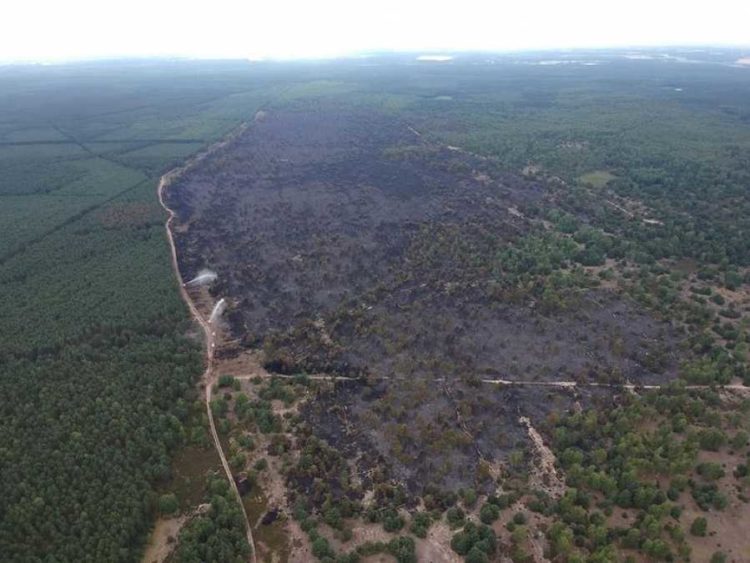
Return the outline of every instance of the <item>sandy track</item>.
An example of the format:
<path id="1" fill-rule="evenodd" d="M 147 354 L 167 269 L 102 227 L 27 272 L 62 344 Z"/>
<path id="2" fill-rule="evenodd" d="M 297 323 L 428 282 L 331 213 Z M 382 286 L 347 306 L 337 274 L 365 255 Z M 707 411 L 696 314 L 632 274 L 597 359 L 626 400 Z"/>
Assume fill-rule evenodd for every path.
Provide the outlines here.
<path id="1" fill-rule="evenodd" d="M 627 390 L 627 391 L 652 390 L 666 388 L 668 385 L 648 384 L 589 382 L 565 381 L 540 381 L 496 379 L 479 379 L 480 383 L 502 386 L 518 386 L 566 388 L 571 389 L 589 387 L 596 387 Z M 334 381 L 360 381 L 370 379 L 374 379 L 382 381 L 413 381 L 414 378 L 381 376 L 366 378 L 320 374 L 308 374 L 303 377 L 311 380 Z M 732 391 L 750 394 L 750 387 L 740 384 L 729 384 L 725 385 L 685 385 L 684 390 L 703 390 Z M 260 372 L 247 375 L 238 375 L 233 377 L 240 380 L 246 380 L 258 377 L 277 377 L 285 379 L 297 379 L 298 375 L 274 374 Z M 446 378 L 434 378 L 432 382 L 445 382 Z"/>
<path id="2" fill-rule="evenodd" d="M 189 308 L 191 314 L 201 327 L 204 333 L 206 348 L 206 367 L 201 379 L 205 386 L 205 404 L 212 438 L 228 480 L 236 496 L 242 511 L 245 522 L 247 540 L 251 548 L 250 563 L 257 563 L 251 527 L 240 495 L 221 445 L 210 406 L 212 387 L 214 380 L 213 368 L 215 343 L 213 329 L 209 322 L 200 312 L 185 288 L 184 281 L 179 269 L 175 244 L 172 232 L 172 224 L 175 218 L 175 213 L 166 205 L 163 192 L 166 187 L 188 169 L 198 163 L 217 150 L 225 146 L 246 128 L 245 123 L 224 140 L 213 145 L 189 161 L 183 166 L 174 169 L 161 176 L 157 189 L 158 200 L 160 204 L 169 215 L 165 223 L 165 228 L 171 251 L 172 265 L 179 285 L 181 296 Z"/>

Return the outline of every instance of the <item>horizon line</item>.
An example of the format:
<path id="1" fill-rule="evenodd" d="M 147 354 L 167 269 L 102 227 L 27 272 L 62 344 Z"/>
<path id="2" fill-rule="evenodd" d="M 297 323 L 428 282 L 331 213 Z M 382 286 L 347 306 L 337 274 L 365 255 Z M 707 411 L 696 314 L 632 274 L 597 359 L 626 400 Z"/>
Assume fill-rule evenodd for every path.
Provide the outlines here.
<path id="1" fill-rule="evenodd" d="M 688 49 L 750 50 L 750 42 L 746 43 L 693 43 L 580 46 L 503 48 L 494 49 L 424 48 L 389 49 L 385 48 L 356 50 L 339 53 L 308 55 L 275 56 L 233 55 L 214 55 L 206 56 L 198 54 L 172 53 L 137 54 L 112 54 L 75 57 L 59 57 L 0 59 L 0 66 L 46 66 L 88 63 L 165 61 L 184 62 L 192 61 L 257 62 L 305 62 L 347 60 L 361 58 L 394 55 L 450 55 L 454 57 L 462 55 L 517 55 L 542 53 L 622 51 L 626 50 L 641 51 L 645 50 Z"/>

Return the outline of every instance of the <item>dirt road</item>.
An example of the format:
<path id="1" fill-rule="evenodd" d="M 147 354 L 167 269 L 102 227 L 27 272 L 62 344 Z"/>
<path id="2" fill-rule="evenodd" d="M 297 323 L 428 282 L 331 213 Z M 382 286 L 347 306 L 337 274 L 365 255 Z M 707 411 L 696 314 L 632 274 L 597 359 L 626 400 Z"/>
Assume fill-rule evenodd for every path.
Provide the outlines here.
<path id="1" fill-rule="evenodd" d="M 599 387 L 631 391 L 660 389 L 667 385 L 650 384 L 615 383 L 595 382 L 511 380 L 505 379 L 480 379 L 480 383 L 502 386 L 518 386 L 566 388 Z M 734 391 L 740 393 L 750 394 L 750 387 L 740 384 L 732 384 L 720 385 L 685 385 L 685 390 L 707 390 L 714 389 L 718 391 Z M 338 376 L 322 374 L 308 374 L 303 377 L 311 380 L 334 381 L 359 381 L 364 379 L 362 378 L 347 376 Z M 274 377 L 293 380 L 300 377 L 296 375 L 274 374 L 261 372 L 248 375 L 236 375 L 235 379 L 244 380 L 252 379 L 259 376 Z M 411 377 L 371 376 L 369 378 L 384 381 L 414 381 Z M 435 378 L 430 381 L 440 383 L 445 382 L 446 378 Z"/>
<path id="2" fill-rule="evenodd" d="M 214 381 L 213 367 L 215 343 L 214 330 L 210 323 L 200 312 L 186 290 L 178 264 L 175 244 L 171 227 L 176 214 L 165 204 L 163 192 L 166 187 L 183 172 L 215 150 L 224 146 L 229 142 L 230 138 L 214 145 L 184 165 L 168 172 L 161 177 L 157 190 L 159 202 L 168 214 L 165 227 L 171 251 L 173 269 L 178 280 L 181 296 L 189 308 L 191 314 L 201 327 L 204 333 L 206 348 L 206 368 L 201 379 L 205 385 L 205 401 L 210 430 L 214 444 L 231 487 L 235 493 L 243 514 L 248 542 L 251 548 L 250 563 L 257 563 L 251 527 L 240 494 L 233 477 L 218 436 L 212 411 L 210 405 L 212 388 Z M 240 133 L 245 126 L 239 128 Z"/>

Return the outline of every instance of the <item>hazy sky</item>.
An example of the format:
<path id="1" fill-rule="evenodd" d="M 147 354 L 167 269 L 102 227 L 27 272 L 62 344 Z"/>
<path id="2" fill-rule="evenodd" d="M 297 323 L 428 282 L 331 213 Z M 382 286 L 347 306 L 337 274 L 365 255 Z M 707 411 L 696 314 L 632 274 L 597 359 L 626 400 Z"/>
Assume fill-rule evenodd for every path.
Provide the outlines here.
<path id="1" fill-rule="evenodd" d="M 42 60 L 137 55 L 177 55 L 207 57 L 316 57 L 379 49 L 406 50 L 512 50 L 534 48 L 701 44 L 750 44 L 750 0 L 456 0 L 450 3 L 422 0 L 200 0 L 4 0 L 0 6 L 0 60 Z"/>

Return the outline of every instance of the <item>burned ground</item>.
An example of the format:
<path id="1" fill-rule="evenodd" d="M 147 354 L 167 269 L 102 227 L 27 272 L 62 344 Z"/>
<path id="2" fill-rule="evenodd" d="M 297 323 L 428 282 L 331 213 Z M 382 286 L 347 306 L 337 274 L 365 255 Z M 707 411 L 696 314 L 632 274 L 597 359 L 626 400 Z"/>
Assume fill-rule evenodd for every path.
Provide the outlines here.
<path id="1" fill-rule="evenodd" d="M 664 373 L 673 371 L 676 364 L 673 350 L 666 346 L 674 337 L 670 327 L 637 310 L 631 303 L 600 291 L 578 296 L 572 309 L 555 315 L 543 315 L 526 306 L 489 300 L 481 290 L 475 288 L 460 293 L 416 287 L 405 289 L 388 295 L 374 305 L 360 304 L 296 326 L 291 331 L 268 338 L 266 349 L 270 369 L 284 373 L 327 371 L 348 375 L 376 375 L 380 377 L 442 379 L 466 378 L 535 381 L 566 381 L 651 384 L 664 380 Z"/>
<path id="2" fill-rule="evenodd" d="M 401 374 L 449 377 L 468 373 L 514 379 L 569 379 L 576 377 L 628 378 L 637 382 L 654 382 L 659 372 L 674 370 L 671 329 L 620 298 L 600 292 L 568 291 L 564 310 L 545 311 L 525 296 L 506 269 L 501 253 L 536 228 L 522 211 L 545 205 L 551 194 L 546 186 L 498 171 L 489 161 L 425 141 L 402 122 L 373 113 L 289 112 L 268 113 L 230 146 L 187 175 L 169 194 L 184 230 L 176 229 L 180 261 L 187 278 L 207 265 L 220 273 L 212 292 L 229 298 L 232 333 L 247 346 L 265 346 L 270 367 L 283 372 L 316 371 L 387 376 Z"/>
<path id="3" fill-rule="evenodd" d="M 558 195 L 548 184 L 504 172 L 491 161 L 427 140 L 402 121 L 373 112 L 318 110 L 265 112 L 240 136 L 184 175 L 169 191 L 169 205 L 179 213 L 175 230 L 180 266 L 186 280 L 206 266 L 219 273 L 211 293 L 230 302 L 227 317 L 236 347 L 263 349 L 267 369 L 281 374 L 322 373 L 369 378 L 370 384 L 353 383 L 319 395 L 302 412 L 313 433 L 352 459 L 364 487 L 372 484 L 375 468 L 379 479 L 402 483 L 414 494 L 428 484 L 447 489 L 474 486 L 490 490 L 493 477 L 488 469 L 506 461 L 512 451 L 524 451 L 528 435 L 518 420 L 523 415 L 540 425 L 550 413 L 570 410 L 581 397 L 559 388 L 509 388 L 480 383 L 481 379 L 655 383 L 675 376 L 677 336 L 669 323 L 659 320 L 623 296 L 600 288 L 569 255 L 581 250 L 580 244 L 562 235 L 548 241 L 541 210 L 553 206 Z M 531 243 L 553 248 L 546 264 L 532 264 L 520 249 Z M 305 490 L 309 485 L 301 475 L 295 484 Z"/>
<path id="4" fill-rule="evenodd" d="M 292 114 L 271 115 L 256 125 L 226 152 L 212 159 L 171 191 L 182 221 L 190 225 L 189 232 L 178 238 L 182 269 L 190 273 L 210 261 L 221 275 L 215 292 L 231 295 L 234 301 L 233 331 L 250 343 L 258 343 L 270 332 L 284 331 L 303 319 L 314 319 L 378 287 L 391 287 L 406 283 L 404 265 L 411 242 L 422 225 L 445 222 L 482 224 L 510 235 L 524 226 L 504 208 L 486 203 L 493 198 L 507 201 L 506 205 L 541 198 L 541 187 L 527 183 L 512 191 L 499 182 L 485 183 L 465 173 L 451 172 L 450 168 L 472 169 L 466 157 L 424 143 L 404 125 L 363 115 L 351 115 L 339 126 L 335 114 Z"/>
<path id="5" fill-rule="evenodd" d="M 512 477 L 514 471 L 526 472 L 529 456 L 527 428 L 518 420 L 524 416 L 534 420 L 542 429 L 550 415 L 592 405 L 612 405 L 615 398 L 610 390 L 599 388 L 589 389 L 497 386 L 463 382 L 437 383 L 418 379 L 374 382 L 339 382 L 320 392 L 302 408 L 304 418 L 317 435 L 337 447 L 345 458 L 353 461 L 354 470 L 365 491 L 381 481 L 401 483 L 412 495 L 419 496 L 430 490 L 453 491 L 469 487 L 487 494 L 493 494 L 499 477 Z M 514 466 L 507 462 L 515 451 L 517 458 Z"/>

